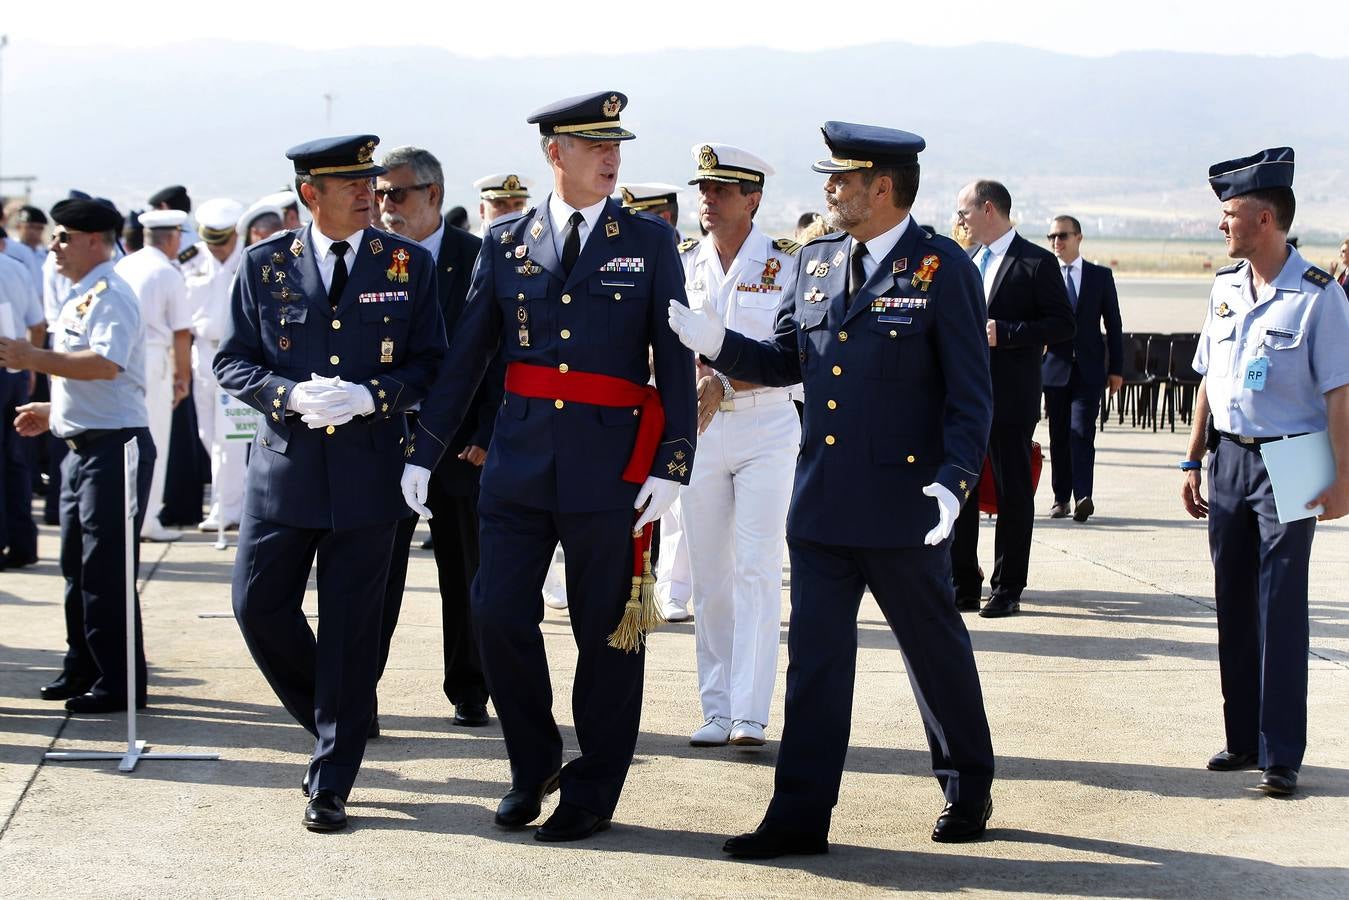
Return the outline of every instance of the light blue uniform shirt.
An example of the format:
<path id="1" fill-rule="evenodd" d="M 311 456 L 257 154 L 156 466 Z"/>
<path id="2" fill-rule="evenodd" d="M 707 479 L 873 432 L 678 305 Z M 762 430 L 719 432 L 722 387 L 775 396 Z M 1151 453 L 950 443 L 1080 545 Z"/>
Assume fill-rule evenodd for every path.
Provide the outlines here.
<path id="1" fill-rule="evenodd" d="M 1322 431 L 1329 425 L 1324 394 L 1349 382 L 1349 303 L 1342 288 L 1290 246 L 1288 259 L 1277 277 L 1256 296 L 1252 289 L 1250 264 L 1244 261 L 1217 274 L 1212 290 L 1208 312 L 1193 363 L 1195 371 L 1206 377 L 1207 396 L 1217 430 L 1248 437 L 1267 437 Z M 1263 367 L 1264 390 L 1252 390 L 1248 383 L 1247 371 L 1253 367 Z"/>
<path id="2" fill-rule="evenodd" d="M 11 306 L 13 323 L 18 332 L 14 337 L 26 337 L 26 328 L 34 326 L 45 319 L 39 295 L 31 282 L 28 274 L 22 263 L 8 256 L 0 256 L 0 302 Z"/>
<path id="3" fill-rule="evenodd" d="M 144 377 L 145 331 L 136 296 L 128 284 L 114 272 L 111 260 L 94 268 L 73 286 L 61 309 L 53 334 L 53 350 L 70 353 L 89 349 L 119 366 L 119 374 L 111 380 L 76 380 L 52 376 L 50 431 L 59 438 L 69 438 L 90 429 L 115 429 L 148 426 Z"/>

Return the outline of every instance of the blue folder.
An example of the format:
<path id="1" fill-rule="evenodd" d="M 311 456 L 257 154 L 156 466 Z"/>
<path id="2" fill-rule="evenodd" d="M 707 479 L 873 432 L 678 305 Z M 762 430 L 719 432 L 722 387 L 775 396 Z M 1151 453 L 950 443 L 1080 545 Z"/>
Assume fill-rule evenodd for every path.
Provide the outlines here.
<path id="1" fill-rule="evenodd" d="M 1316 516 L 1324 512 L 1324 507 L 1319 505 L 1309 510 L 1306 506 L 1335 481 L 1335 462 L 1328 432 L 1322 431 L 1260 445 L 1260 450 L 1271 481 L 1279 522 L 1285 523 Z"/>

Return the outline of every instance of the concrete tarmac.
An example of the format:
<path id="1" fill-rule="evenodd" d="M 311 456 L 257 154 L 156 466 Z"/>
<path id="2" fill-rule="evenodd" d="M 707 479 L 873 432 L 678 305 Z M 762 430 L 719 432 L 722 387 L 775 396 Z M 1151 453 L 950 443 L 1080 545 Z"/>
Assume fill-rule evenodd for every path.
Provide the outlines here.
<path id="1" fill-rule="evenodd" d="M 454 729 L 441 689 L 439 608 L 431 553 L 414 549 L 402 619 L 380 693 L 384 737 L 371 743 L 349 809 L 351 828 L 328 836 L 304 831 L 299 785 L 311 741 L 281 709 L 243 647 L 230 611 L 229 574 L 235 550 L 215 551 L 205 535 L 170 545 L 143 544 L 143 601 L 152 704 L 137 719 L 152 751 L 219 751 L 219 762 L 144 761 L 129 775 L 109 762 L 43 763 L 44 750 L 119 749 L 125 742 L 125 716 L 69 717 L 37 692 L 59 670 L 63 639 L 56 533 L 43 528 L 40 566 L 0 575 L 0 896 L 97 897 L 787 896 L 940 895 L 1131 897 L 1345 897 L 1349 891 L 1349 617 L 1349 529 L 1338 523 L 1317 528 L 1311 580 L 1310 734 L 1299 792 L 1287 800 L 1257 792 L 1258 772 L 1211 773 L 1203 763 L 1224 744 L 1206 527 L 1185 515 L 1177 497 L 1184 433 L 1131 430 L 1127 421 L 1100 434 L 1094 517 L 1086 524 L 1051 519 L 1048 470 L 1040 484 L 1030 582 L 1020 616 L 996 621 L 968 615 L 997 756 L 993 817 L 985 840 L 963 845 L 934 844 L 928 836 L 942 803 L 900 653 L 874 602 L 864 600 L 850 752 L 827 855 L 751 864 L 727 860 L 719 849 L 725 836 L 755 828 L 769 799 L 781 720 L 785 646 L 766 749 L 690 748 L 686 736 L 700 724 L 692 624 L 668 625 L 650 639 L 641 740 L 611 832 L 571 845 L 548 845 L 493 827 L 492 814 L 510 779 L 499 726 Z M 575 656 L 566 614 L 548 610 L 543 626 L 553 671 L 554 706 L 570 755 L 577 752 L 568 689 Z M 980 547 L 984 568 L 992 567 L 992 524 L 986 520 Z"/>

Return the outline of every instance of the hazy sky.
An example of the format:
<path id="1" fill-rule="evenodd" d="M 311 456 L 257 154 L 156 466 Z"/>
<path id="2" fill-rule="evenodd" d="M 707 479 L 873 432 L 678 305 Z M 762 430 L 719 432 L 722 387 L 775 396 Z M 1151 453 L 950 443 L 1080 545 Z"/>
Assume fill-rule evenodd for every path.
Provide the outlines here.
<path id="1" fill-rule="evenodd" d="M 599 38 L 613 49 L 761 46 L 802 51 L 892 41 L 944 46 L 997 41 L 1084 55 L 1107 55 L 1121 51 L 1157 49 L 1214 53 L 1314 54 L 1342 58 L 1349 56 L 1349 19 L 1323 0 L 1207 2 L 1203 0 L 1134 0 L 1130 2 L 978 0 L 918 3 L 870 0 L 819 4 L 724 0 L 687 4 L 576 0 L 517 0 L 507 3 L 447 3 L 442 0 L 404 0 L 398 3 L 279 3 L 274 0 L 233 0 L 199 4 L 146 0 L 117 4 L 71 0 L 55 4 L 32 0 L 5 0 L 0 29 L 10 40 L 78 46 L 96 44 L 133 48 L 210 37 L 274 42 L 312 49 L 357 46 L 436 45 L 473 58 L 582 52 Z M 392 14 L 361 19 L 361 12 L 388 8 Z"/>

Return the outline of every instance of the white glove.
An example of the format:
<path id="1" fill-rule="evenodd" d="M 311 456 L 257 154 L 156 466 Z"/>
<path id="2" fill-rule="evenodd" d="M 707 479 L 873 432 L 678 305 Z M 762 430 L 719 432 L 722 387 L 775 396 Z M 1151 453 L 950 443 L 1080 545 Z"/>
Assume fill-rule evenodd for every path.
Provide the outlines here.
<path id="1" fill-rule="evenodd" d="M 400 487 L 406 503 L 410 509 L 427 519 L 432 518 L 432 513 L 425 505 L 427 497 L 431 471 L 424 467 L 412 464 L 405 464 L 400 481 Z"/>
<path id="2" fill-rule="evenodd" d="M 710 304 L 704 303 L 700 311 L 695 311 L 671 298 L 668 317 L 670 326 L 684 345 L 695 352 L 710 359 L 717 357 L 721 351 L 724 340 L 726 329 L 719 316 Z"/>
<path id="3" fill-rule="evenodd" d="M 634 532 L 640 531 L 646 524 L 656 521 L 666 512 L 676 499 L 681 486 L 678 482 L 655 476 L 648 476 L 640 490 L 633 507 L 640 511 L 645 504 L 645 511 L 641 513 L 633 527 Z"/>
<path id="4" fill-rule="evenodd" d="M 327 378 L 315 376 L 317 384 L 313 391 L 317 398 L 313 403 L 314 408 L 302 414 L 302 420 L 312 429 L 347 424 L 355 415 L 370 415 L 374 410 L 373 396 L 367 387 L 342 380 L 336 377 Z"/>
<path id="5" fill-rule="evenodd" d="M 925 545 L 935 546 L 941 543 L 950 535 L 959 512 L 959 502 L 953 493 L 942 484 L 934 482 L 924 487 L 921 492 L 927 496 L 934 498 L 938 504 L 939 518 L 937 525 L 926 534 L 924 541 Z"/>
<path id="6" fill-rule="evenodd" d="M 292 391 L 287 404 L 289 409 L 302 415 L 309 413 L 324 412 L 334 405 L 345 402 L 345 393 L 337 389 L 333 381 L 311 373 L 311 380 L 298 383 Z"/>

